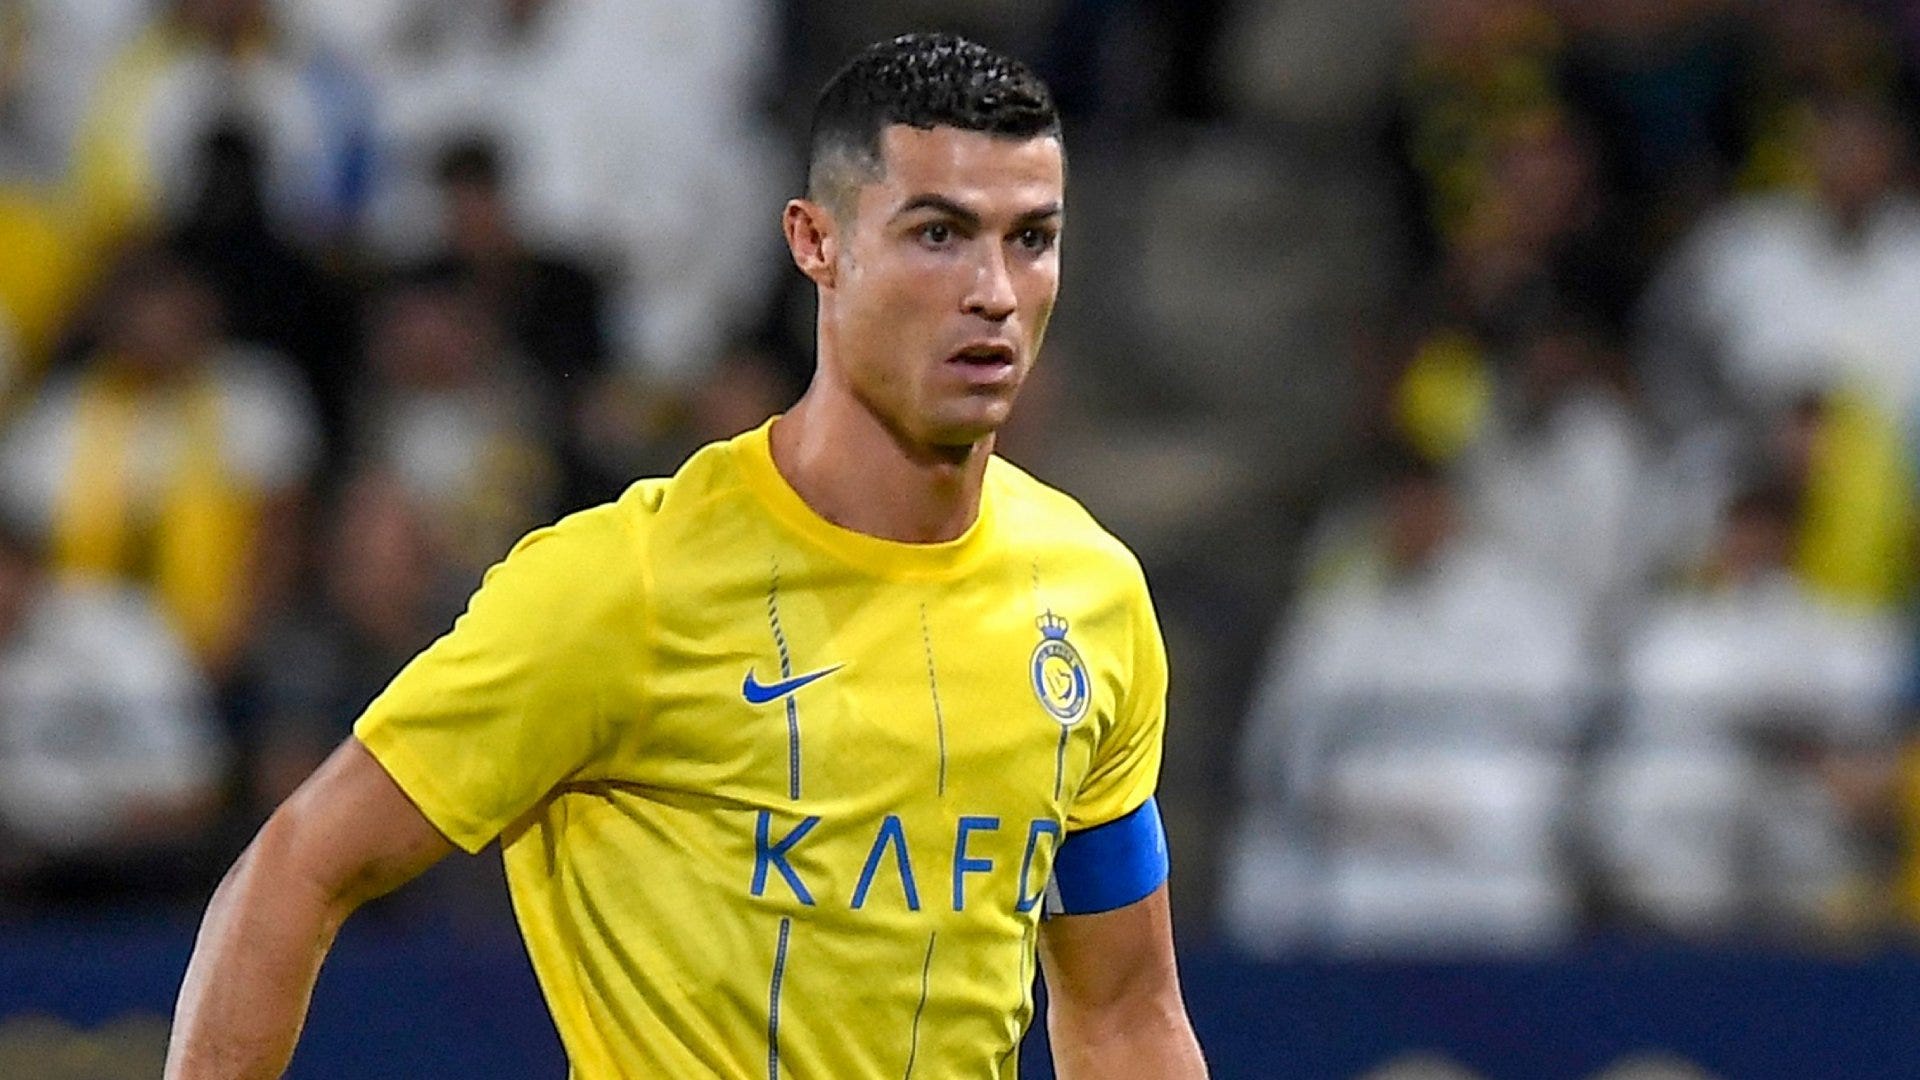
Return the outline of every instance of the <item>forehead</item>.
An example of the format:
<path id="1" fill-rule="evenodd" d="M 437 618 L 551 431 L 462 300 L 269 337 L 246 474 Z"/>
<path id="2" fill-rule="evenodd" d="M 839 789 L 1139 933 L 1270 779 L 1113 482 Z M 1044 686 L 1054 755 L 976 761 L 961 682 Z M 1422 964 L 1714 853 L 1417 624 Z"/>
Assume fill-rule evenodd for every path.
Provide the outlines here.
<path id="1" fill-rule="evenodd" d="M 883 173 L 861 191 L 861 200 L 895 204 L 925 194 L 938 194 L 984 214 L 1003 211 L 1021 215 L 1035 208 L 1061 203 L 1064 187 L 1064 156 L 1058 137 L 1013 138 L 949 127 L 921 129 L 906 125 L 891 125 L 882 131 L 880 144 Z"/>

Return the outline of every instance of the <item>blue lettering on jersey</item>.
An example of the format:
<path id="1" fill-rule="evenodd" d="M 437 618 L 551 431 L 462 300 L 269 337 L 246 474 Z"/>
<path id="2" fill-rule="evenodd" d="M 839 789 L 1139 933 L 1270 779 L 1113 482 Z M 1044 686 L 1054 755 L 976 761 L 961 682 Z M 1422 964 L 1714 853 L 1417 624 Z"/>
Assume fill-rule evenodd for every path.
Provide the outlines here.
<path id="1" fill-rule="evenodd" d="M 770 844 L 770 812 L 763 809 L 759 813 L 756 825 L 755 846 L 755 863 L 751 888 L 752 895 L 757 897 L 764 894 L 768 868 L 777 869 L 799 900 L 806 905 L 811 906 L 815 903 L 804 883 L 787 859 L 788 854 L 822 820 L 817 816 L 809 816 L 777 842 Z"/>
<path id="2" fill-rule="evenodd" d="M 965 909 L 965 875 L 969 873 L 986 873 L 992 870 L 994 863 L 991 858 L 971 858 L 967 853 L 970 834 L 975 831 L 997 831 L 1000 826 L 1000 818 L 985 816 L 962 816 L 957 824 L 953 866 L 952 895 L 952 907 L 956 913 Z"/>
<path id="3" fill-rule="evenodd" d="M 999 902 L 1008 903 L 1015 912 L 1024 914 L 1041 905 L 1047 894 L 1049 873 L 1038 873 L 1040 865 L 1055 866 L 1066 847 L 1062 823 L 1047 818 L 1030 821 L 1016 879 L 1009 860 L 1003 876 L 993 874 L 1002 863 L 980 849 L 994 847 L 992 835 L 1002 830 L 999 816 L 967 815 L 955 820 L 951 885 L 953 911 L 966 911 L 969 902 L 968 877 L 987 875 L 1000 878 L 990 894 Z M 759 810 L 755 827 L 755 859 L 750 892 L 755 897 L 765 896 L 770 872 L 777 872 L 802 905 L 814 906 L 814 895 L 793 860 L 797 849 L 824 819 L 816 815 L 804 817 L 776 839 L 772 810 Z M 879 823 L 849 901 L 850 910 L 863 910 L 871 897 L 882 865 L 891 851 L 907 910 L 918 912 L 921 907 L 911 839 L 900 816 L 888 814 Z"/>
<path id="4" fill-rule="evenodd" d="M 1042 901 L 1045 895 L 1045 881 L 1041 882 L 1041 887 L 1029 893 L 1030 879 L 1039 840 L 1042 835 L 1052 835 L 1056 851 L 1063 831 L 1059 822 L 1045 819 L 1037 819 L 1031 822 L 1019 878 L 1018 900 L 1016 910 L 1022 913 L 1030 911 Z"/>
<path id="5" fill-rule="evenodd" d="M 888 815 L 880 827 L 851 900 L 851 907 L 856 910 L 864 906 L 877 869 L 887 847 L 892 845 L 908 910 L 919 911 L 920 904 L 903 825 L 898 815 Z"/>

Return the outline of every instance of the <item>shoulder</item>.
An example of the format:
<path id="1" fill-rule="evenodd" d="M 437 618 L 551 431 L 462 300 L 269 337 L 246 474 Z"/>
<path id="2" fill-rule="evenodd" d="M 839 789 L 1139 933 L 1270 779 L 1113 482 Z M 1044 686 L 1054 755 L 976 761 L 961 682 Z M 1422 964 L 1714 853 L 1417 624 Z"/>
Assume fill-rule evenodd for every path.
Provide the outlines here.
<path id="1" fill-rule="evenodd" d="M 531 569 L 562 574 L 575 589 L 608 585 L 624 578 L 624 571 L 640 558 L 648 532 L 659 512 L 659 481 L 639 481 L 630 486 L 617 500 L 573 512 L 522 537 L 509 553 L 506 564 L 527 564 Z"/>
<path id="2" fill-rule="evenodd" d="M 647 564 L 655 550 L 682 534 L 697 532 L 715 509 L 742 490 L 728 442 L 710 444 L 695 452 L 672 476 L 643 478 L 630 484 L 617 499 L 578 511 L 523 537 L 508 559 L 535 562 L 571 578 L 572 590 L 620 591 L 639 586 L 648 575 Z"/>
<path id="3" fill-rule="evenodd" d="M 635 480 L 606 510 L 609 521 L 599 527 L 611 527 L 614 521 L 644 542 L 708 526 L 716 513 L 724 515 L 735 500 L 748 495 L 737 457 L 736 439 L 710 443 L 693 452 L 672 475 Z"/>
<path id="4" fill-rule="evenodd" d="M 995 456 L 989 468 L 988 483 L 1006 531 L 1017 545 L 1029 548 L 1034 559 L 1082 567 L 1145 593 L 1145 574 L 1135 553 L 1120 539 L 1107 529 L 1075 497 L 1038 479 L 1007 460 Z"/>

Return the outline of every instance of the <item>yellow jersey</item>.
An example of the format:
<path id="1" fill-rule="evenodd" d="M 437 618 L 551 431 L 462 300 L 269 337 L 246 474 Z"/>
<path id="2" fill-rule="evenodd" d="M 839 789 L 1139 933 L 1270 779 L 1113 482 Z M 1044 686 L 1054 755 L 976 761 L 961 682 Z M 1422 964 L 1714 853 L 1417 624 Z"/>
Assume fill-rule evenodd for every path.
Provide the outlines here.
<path id="1" fill-rule="evenodd" d="M 1150 809 L 1161 757 L 1166 675 L 1164 648 L 1137 560 L 1076 503 L 997 457 L 988 464 L 978 520 L 953 542 L 905 545 L 849 531 L 818 517 L 784 480 L 769 454 L 768 426 L 696 452 L 672 478 L 637 482 L 619 499 L 530 534 L 489 574 L 452 630 L 414 660 L 356 723 L 356 735 L 439 830 L 470 853 L 500 838 L 517 919 L 576 1078 L 1010 1078 L 1032 1009 L 1035 937 L 1043 909 L 1061 905 L 1054 856 L 1078 833 L 1118 835 Z M 1161 862 L 1105 904 L 1132 902 L 1165 878 L 1157 815 L 1148 830 Z"/>

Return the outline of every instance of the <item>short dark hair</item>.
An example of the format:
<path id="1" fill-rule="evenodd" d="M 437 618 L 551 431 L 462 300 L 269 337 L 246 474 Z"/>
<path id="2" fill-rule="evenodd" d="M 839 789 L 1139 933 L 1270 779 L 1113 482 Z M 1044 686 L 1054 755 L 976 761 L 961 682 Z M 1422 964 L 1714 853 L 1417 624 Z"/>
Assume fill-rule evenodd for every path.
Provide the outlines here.
<path id="1" fill-rule="evenodd" d="M 943 126 L 1018 139 L 1060 135 L 1060 118 L 1047 84 L 1025 63 L 962 37 L 941 33 L 912 33 L 872 45 L 857 55 L 826 84 L 817 103 L 811 129 L 807 191 L 810 197 L 826 202 L 842 193 L 850 180 L 872 179 L 882 170 L 881 135 L 886 127 L 901 123 L 924 131 Z"/>

